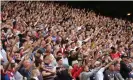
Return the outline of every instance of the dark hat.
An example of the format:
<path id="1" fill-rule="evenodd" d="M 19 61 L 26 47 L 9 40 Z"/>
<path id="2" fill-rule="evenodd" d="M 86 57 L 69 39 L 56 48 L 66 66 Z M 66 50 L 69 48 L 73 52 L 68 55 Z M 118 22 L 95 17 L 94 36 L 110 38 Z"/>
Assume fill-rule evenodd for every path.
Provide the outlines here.
<path id="1" fill-rule="evenodd" d="M 69 56 L 69 51 L 65 51 L 64 54 L 68 54 Z"/>
<path id="2" fill-rule="evenodd" d="M 111 49 L 114 50 L 115 50 L 115 47 L 112 46 Z"/>
<path id="3" fill-rule="evenodd" d="M 37 53 L 42 54 L 44 53 L 39 49 L 37 52 Z"/>
<path id="4" fill-rule="evenodd" d="M 63 58 L 61 57 L 57 57 L 56 60 L 57 62 Z"/>

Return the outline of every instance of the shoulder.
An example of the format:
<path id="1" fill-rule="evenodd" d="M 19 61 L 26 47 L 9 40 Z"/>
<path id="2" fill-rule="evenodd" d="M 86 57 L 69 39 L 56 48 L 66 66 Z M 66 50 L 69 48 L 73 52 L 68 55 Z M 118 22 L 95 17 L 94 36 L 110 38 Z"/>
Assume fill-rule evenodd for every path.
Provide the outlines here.
<path id="1" fill-rule="evenodd" d="M 109 70 L 104 70 L 106 71 L 103 73 L 108 74 L 110 73 Z"/>
<path id="2" fill-rule="evenodd" d="M 82 75 L 82 71 L 79 75 L 80 78 Z"/>
<path id="3" fill-rule="evenodd" d="M 121 60 L 120 65 L 127 65 L 126 64 L 126 63 L 122 61 Z M 121 66 L 121 67 L 122 67 L 123 66 Z"/>
<path id="4" fill-rule="evenodd" d="M 122 75 L 118 72 L 115 74 L 118 76 Z"/>
<path id="5" fill-rule="evenodd" d="M 98 72 L 99 73 L 100 72 L 104 72 L 105 71 L 105 67 L 101 68 Z"/>

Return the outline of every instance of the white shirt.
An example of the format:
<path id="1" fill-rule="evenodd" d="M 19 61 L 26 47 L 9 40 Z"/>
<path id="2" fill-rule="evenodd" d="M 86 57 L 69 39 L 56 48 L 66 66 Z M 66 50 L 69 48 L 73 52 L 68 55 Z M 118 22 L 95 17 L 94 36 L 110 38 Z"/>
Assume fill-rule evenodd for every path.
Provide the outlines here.
<path id="1" fill-rule="evenodd" d="M 95 76 L 95 80 L 103 80 L 104 78 L 103 71 L 104 73 L 105 67 L 104 67 L 102 68 L 97 72 Z"/>
<path id="2" fill-rule="evenodd" d="M 68 58 L 62 58 L 63 62 L 63 64 L 69 65 L 68 60 Z"/>
<path id="3" fill-rule="evenodd" d="M 23 80 L 23 76 L 17 71 L 14 76 L 15 76 L 15 80 Z"/>
<path id="4" fill-rule="evenodd" d="M 17 42 L 16 45 L 17 48 L 19 48 L 19 46 L 20 42 Z"/>
<path id="5" fill-rule="evenodd" d="M 32 77 L 36 80 L 40 80 L 36 77 Z"/>
<path id="6" fill-rule="evenodd" d="M 4 63 L 4 64 L 8 62 L 5 50 L 3 48 L 2 50 L 1 48 L 0 53 L 3 59 Z"/>
<path id="7" fill-rule="evenodd" d="M 79 46 L 77 47 L 81 47 L 82 45 L 82 41 L 80 40 L 78 40 Z"/>
<path id="8" fill-rule="evenodd" d="M 1 54 L 0 55 L 0 60 L 4 59 L 3 58 Z"/>

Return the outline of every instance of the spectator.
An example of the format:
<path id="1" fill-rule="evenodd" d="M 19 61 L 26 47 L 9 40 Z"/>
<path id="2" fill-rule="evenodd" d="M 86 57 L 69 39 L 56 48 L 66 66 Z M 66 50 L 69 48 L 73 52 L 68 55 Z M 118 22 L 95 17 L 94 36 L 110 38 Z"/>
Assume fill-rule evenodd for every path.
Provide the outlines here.
<path id="1" fill-rule="evenodd" d="M 77 60 L 75 61 L 73 61 L 72 64 L 73 68 L 71 73 L 73 78 L 77 80 L 79 80 L 78 76 L 79 76 L 82 71 L 82 67 L 83 66 L 79 67 L 79 64 Z"/>
<path id="2" fill-rule="evenodd" d="M 120 73 L 120 64 L 119 63 L 115 63 L 114 66 L 115 73 L 114 74 L 116 80 L 124 80 L 124 79 Z"/>
<path id="3" fill-rule="evenodd" d="M 106 79 L 104 80 L 108 79 L 106 80 L 111 80 L 109 78 L 107 79 L 106 76 L 106 71 L 105 70 L 112 65 L 116 60 L 115 60 L 111 62 L 110 63 L 103 67 L 96 73 L 95 77 L 96 79 L 94 80 L 103 80 Z M 104 73 L 103 73 L 105 71 L 105 76 L 104 78 Z M 108 74 L 107 73 L 107 75 L 108 75 Z"/>
<path id="4" fill-rule="evenodd" d="M 129 74 L 131 71 L 131 70 L 127 65 L 128 60 L 126 59 L 129 57 L 125 56 L 122 56 L 122 61 L 120 63 L 120 72 L 123 78 L 125 79 L 129 78 Z"/>
<path id="5" fill-rule="evenodd" d="M 40 73 L 38 69 L 36 67 L 34 70 L 33 68 L 31 75 L 31 79 L 29 80 L 36 79 L 34 80 L 39 80 L 38 75 L 39 77 Z"/>
<path id="6" fill-rule="evenodd" d="M 46 56 L 45 58 L 44 56 L 44 64 L 42 64 L 42 68 L 43 72 L 42 70 L 43 79 L 50 80 L 54 80 L 56 71 L 56 67 L 52 66 L 51 64 L 52 60 L 51 57 Z"/>
<path id="7" fill-rule="evenodd" d="M 100 68 L 97 68 L 91 71 L 89 71 L 89 67 L 87 66 L 86 65 L 83 69 L 83 71 L 80 75 L 80 80 L 90 80 L 90 77 L 97 72 Z"/>
<path id="8" fill-rule="evenodd" d="M 112 53 L 111 51 L 111 55 L 110 53 L 112 59 L 119 58 L 120 58 L 120 53 L 116 52 L 115 48 L 113 47 L 111 47 Z"/>

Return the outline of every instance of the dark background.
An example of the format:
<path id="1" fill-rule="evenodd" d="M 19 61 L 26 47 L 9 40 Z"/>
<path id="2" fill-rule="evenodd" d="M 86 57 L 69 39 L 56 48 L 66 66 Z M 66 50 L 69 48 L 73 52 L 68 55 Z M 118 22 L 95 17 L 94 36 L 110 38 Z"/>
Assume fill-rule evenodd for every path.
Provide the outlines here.
<path id="1" fill-rule="evenodd" d="M 106 16 L 112 17 L 115 18 L 120 18 L 132 21 L 133 23 L 133 1 L 54 1 L 55 3 L 59 3 L 63 5 L 65 4 L 66 6 L 66 4 L 74 8 L 82 8 L 80 9 L 85 8 L 86 10 L 90 9 L 88 10 L 92 10 L 99 14 Z M 131 15 L 129 16 L 127 16 L 127 13 L 131 13 Z"/>
<path id="2" fill-rule="evenodd" d="M 86 8 L 84 9 L 88 10 L 86 9 L 93 10 L 97 13 L 99 14 L 100 13 L 102 15 L 111 17 L 116 18 L 114 17 L 119 18 L 126 19 L 132 21 L 133 21 L 133 1 L 59 1 L 59 3 L 64 4 L 65 4 L 69 5 L 75 8 Z M 127 16 L 127 13 L 131 13 L 131 15 L 129 16 Z"/>

